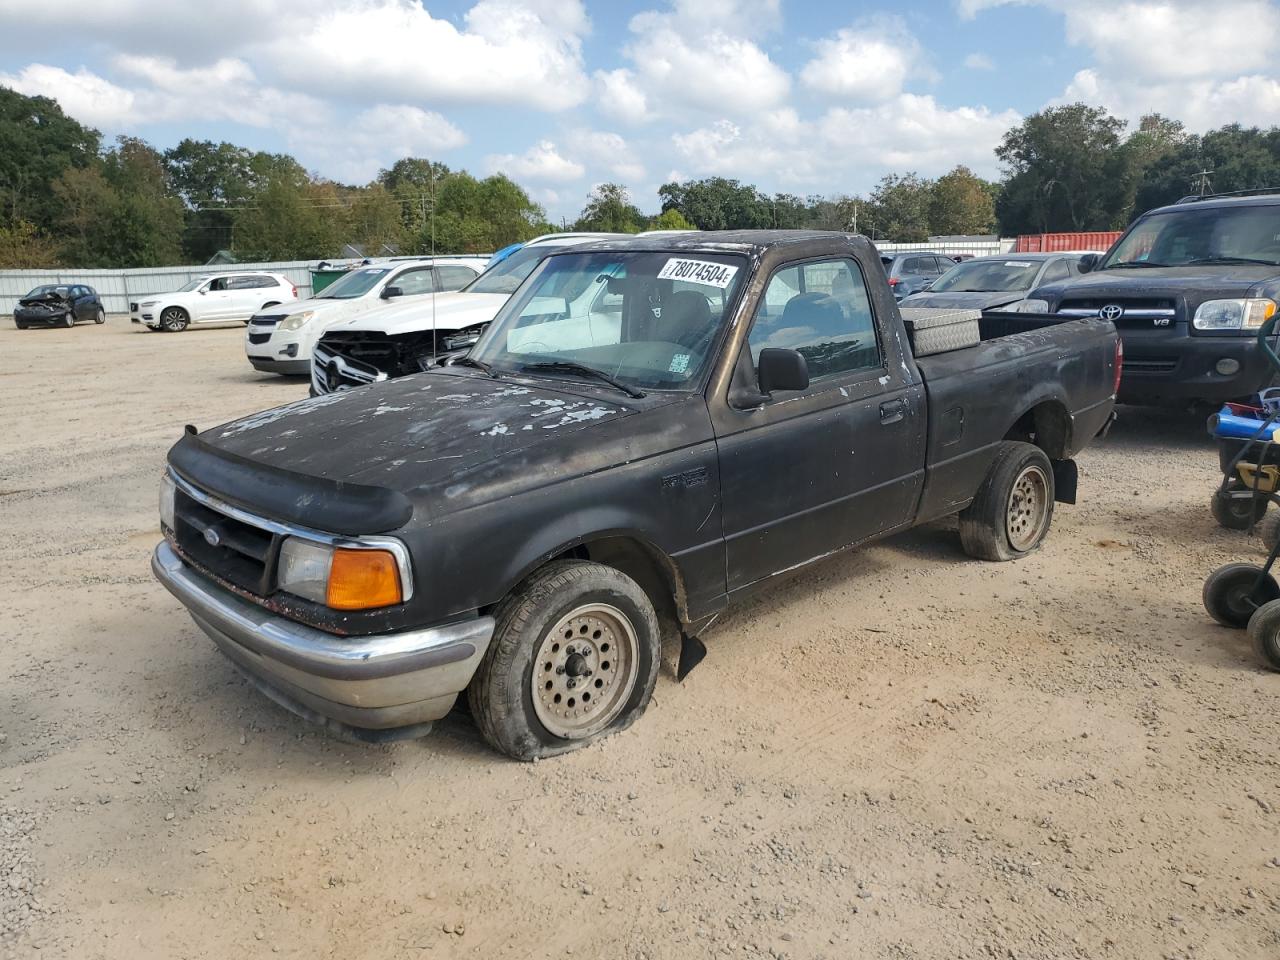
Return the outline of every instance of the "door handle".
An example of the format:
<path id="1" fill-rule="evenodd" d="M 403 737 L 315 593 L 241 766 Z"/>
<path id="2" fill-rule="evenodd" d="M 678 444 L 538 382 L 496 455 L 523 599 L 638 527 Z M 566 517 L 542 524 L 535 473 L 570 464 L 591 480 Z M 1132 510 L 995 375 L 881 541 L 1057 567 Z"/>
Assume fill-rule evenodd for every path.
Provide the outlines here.
<path id="1" fill-rule="evenodd" d="M 895 400 L 887 401 L 880 404 L 880 422 L 885 425 L 896 423 L 904 419 L 906 406 L 904 399 L 897 399 Z"/>

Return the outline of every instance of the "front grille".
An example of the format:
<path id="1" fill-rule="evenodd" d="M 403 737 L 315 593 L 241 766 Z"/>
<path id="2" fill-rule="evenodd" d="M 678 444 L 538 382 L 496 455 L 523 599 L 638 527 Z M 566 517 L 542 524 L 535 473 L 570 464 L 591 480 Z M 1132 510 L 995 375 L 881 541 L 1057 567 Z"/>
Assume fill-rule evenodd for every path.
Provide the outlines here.
<path id="1" fill-rule="evenodd" d="M 139 304 L 136 302 L 130 302 L 130 312 L 137 312 L 139 308 Z"/>
<path id="2" fill-rule="evenodd" d="M 272 335 L 270 332 L 266 333 L 251 333 L 248 334 L 248 342 L 257 345 L 264 344 L 270 341 Z"/>
<path id="3" fill-rule="evenodd" d="M 282 537 L 262 528 L 222 512 L 194 498 L 180 487 L 175 496 L 175 521 L 174 538 L 180 551 L 218 578 L 260 597 L 268 596 L 274 589 L 274 572 Z"/>
<path id="4" fill-rule="evenodd" d="M 311 367 L 313 391 L 317 394 L 327 394 L 387 379 L 387 373 L 372 364 L 356 359 L 348 354 L 346 342 L 332 343 L 326 338 L 314 348 Z"/>
<path id="5" fill-rule="evenodd" d="M 1075 318 L 1103 316 L 1107 309 L 1117 307 L 1122 311 L 1119 316 L 1107 316 L 1118 329 L 1172 329 L 1177 316 L 1177 305 L 1175 300 L 1168 298 L 1134 297 L 1089 297 L 1064 300 L 1057 309 L 1057 316 Z"/>

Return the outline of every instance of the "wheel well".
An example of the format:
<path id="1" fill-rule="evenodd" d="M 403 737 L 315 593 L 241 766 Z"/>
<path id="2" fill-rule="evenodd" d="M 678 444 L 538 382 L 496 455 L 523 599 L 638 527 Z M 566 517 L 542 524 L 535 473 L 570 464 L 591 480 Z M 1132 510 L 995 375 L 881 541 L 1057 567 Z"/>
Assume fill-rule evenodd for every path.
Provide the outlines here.
<path id="1" fill-rule="evenodd" d="M 260 309 L 264 309 L 275 306 L 277 306 L 281 303 L 278 301 L 271 301 L 264 303 Z"/>
<path id="2" fill-rule="evenodd" d="M 1048 400 L 1036 405 L 1021 416 L 1007 432 L 1004 439 L 1026 441 L 1039 447 L 1052 459 L 1065 459 L 1071 446 L 1072 425 L 1070 415 L 1064 404 L 1056 400 Z"/>
<path id="3" fill-rule="evenodd" d="M 613 536 L 585 542 L 564 551 L 552 559 L 582 559 L 615 568 L 633 579 L 649 597 L 663 625 L 671 625 L 678 629 L 680 623 L 687 621 L 687 611 L 682 580 L 674 563 L 659 550 L 631 537 Z"/>

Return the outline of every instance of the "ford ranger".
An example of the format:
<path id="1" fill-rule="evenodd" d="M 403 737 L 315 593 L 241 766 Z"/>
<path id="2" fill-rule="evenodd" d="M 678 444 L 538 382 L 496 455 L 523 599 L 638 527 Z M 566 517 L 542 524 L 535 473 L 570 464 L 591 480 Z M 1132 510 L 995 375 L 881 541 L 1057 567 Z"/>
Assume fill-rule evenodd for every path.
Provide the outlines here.
<path id="1" fill-rule="evenodd" d="M 1111 421 L 1119 362 L 1116 329 L 1100 318 L 1061 323 L 1033 316 L 974 334 L 973 345 L 919 357 L 872 246 L 862 237 L 822 232 L 740 231 L 592 243 L 551 254 L 519 288 L 467 356 L 423 373 L 300 401 L 182 437 L 170 451 L 159 498 L 163 539 L 153 555 L 152 570 L 218 646 L 262 692 L 300 715 L 351 737 L 383 739 L 424 733 L 465 691 L 480 731 L 495 748 L 521 760 L 558 754 L 630 725 L 651 699 L 665 638 L 680 643 L 680 676 L 706 652 L 697 636 L 730 604 L 784 575 L 846 548 L 958 513 L 960 545 L 973 557 L 1007 561 L 1037 549 L 1049 531 L 1055 500 L 1075 502 L 1074 455 Z"/>

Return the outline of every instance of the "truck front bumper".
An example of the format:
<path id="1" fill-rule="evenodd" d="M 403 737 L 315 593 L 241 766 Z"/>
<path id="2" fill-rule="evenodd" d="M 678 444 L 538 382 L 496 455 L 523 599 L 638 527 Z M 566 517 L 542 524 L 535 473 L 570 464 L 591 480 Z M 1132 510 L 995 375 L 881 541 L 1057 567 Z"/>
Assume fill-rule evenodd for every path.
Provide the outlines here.
<path id="1" fill-rule="evenodd" d="M 488 616 L 420 630 L 363 637 L 339 637 L 281 617 L 209 581 L 186 564 L 166 541 L 158 544 L 152 559 L 152 574 L 186 606 L 194 621 L 264 694 L 303 718 L 364 739 L 388 739 L 425 733 L 430 722 L 444 717 L 470 681 L 490 643 L 496 622 Z"/>
<path id="2" fill-rule="evenodd" d="M 1199 400 L 1217 402 L 1244 398 L 1271 384 L 1275 374 L 1253 337 L 1237 337 L 1151 333 L 1125 330 L 1121 332 L 1125 350 L 1119 399 L 1123 403 L 1153 404 Z M 1234 369 L 1228 373 L 1221 373 L 1218 366 L 1222 362 L 1229 370 L 1234 362 Z"/>

